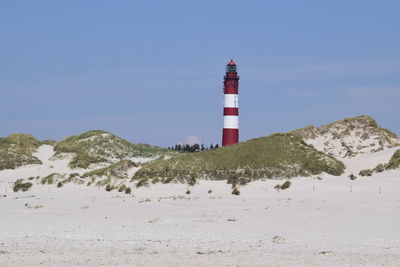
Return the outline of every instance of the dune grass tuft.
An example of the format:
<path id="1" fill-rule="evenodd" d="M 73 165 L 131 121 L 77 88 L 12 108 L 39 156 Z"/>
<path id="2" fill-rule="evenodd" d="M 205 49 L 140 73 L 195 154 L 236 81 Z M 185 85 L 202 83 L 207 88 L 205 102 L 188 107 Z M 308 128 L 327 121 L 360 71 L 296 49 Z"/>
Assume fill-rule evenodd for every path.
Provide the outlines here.
<path id="1" fill-rule="evenodd" d="M 16 192 L 20 191 L 25 192 L 29 190 L 32 186 L 33 184 L 29 182 L 24 182 L 23 179 L 18 179 L 18 180 L 14 182 L 13 189 L 14 192 Z"/>

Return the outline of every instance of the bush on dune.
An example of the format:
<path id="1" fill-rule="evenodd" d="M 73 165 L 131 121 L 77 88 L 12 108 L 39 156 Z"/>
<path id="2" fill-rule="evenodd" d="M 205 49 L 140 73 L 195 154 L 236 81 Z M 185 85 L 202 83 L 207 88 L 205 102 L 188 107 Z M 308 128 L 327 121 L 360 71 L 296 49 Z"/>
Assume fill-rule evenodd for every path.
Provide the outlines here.
<path id="1" fill-rule="evenodd" d="M 400 168 L 400 149 L 398 150 L 396 150 L 396 151 L 391 158 L 389 162 L 386 166 L 386 170 L 387 168 L 388 170 Z"/>
<path id="2" fill-rule="evenodd" d="M 20 191 L 25 192 L 29 190 L 32 186 L 33 184 L 29 182 L 24 183 L 23 179 L 18 179 L 15 183 L 14 181 L 13 191 L 16 192 Z"/>
<path id="3" fill-rule="evenodd" d="M 287 189 L 291 186 L 291 182 L 289 181 L 285 181 L 283 184 L 279 185 L 279 184 L 274 187 L 275 189 L 279 191 L 279 190 L 283 190 Z"/>
<path id="4" fill-rule="evenodd" d="M 40 143 L 37 139 L 32 136 L 28 134 L 14 134 L 7 137 L 0 138 L 0 170 L 9 169 L 13 169 L 29 164 L 43 164 L 40 160 L 32 155 L 37 149 L 40 145 Z"/>

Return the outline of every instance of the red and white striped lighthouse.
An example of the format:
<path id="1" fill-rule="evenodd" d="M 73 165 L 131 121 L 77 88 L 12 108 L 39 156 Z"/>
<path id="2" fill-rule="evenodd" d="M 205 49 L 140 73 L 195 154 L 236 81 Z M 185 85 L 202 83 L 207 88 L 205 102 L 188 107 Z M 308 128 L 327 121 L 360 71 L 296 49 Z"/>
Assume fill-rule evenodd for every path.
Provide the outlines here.
<path id="1" fill-rule="evenodd" d="M 226 67 L 226 74 L 224 77 L 224 112 L 223 127 L 222 146 L 237 144 L 239 142 L 239 138 L 238 101 L 238 85 L 239 77 L 236 70 L 237 66 L 233 60 L 231 60 Z"/>

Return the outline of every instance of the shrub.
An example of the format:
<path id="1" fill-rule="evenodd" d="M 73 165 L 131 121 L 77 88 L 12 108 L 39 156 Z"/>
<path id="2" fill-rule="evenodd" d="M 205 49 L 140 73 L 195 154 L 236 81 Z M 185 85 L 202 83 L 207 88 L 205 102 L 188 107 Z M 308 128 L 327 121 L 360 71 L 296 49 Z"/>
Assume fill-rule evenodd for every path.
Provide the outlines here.
<path id="1" fill-rule="evenodd" d="M 366 170 L 361 170 L 359 173 L 360 176 L 372 176 L 372 172 L 373 174 L 372 170 L 368 169 L 364 169 Z"/>
<path id="2" fill-rule="evenodd" d="M 61 174 L 57 173 L 53 173 L 43 178 L 41 181 L 42 184 L 54 184 L 58 178 L 59 179 L 61 176 L 62 178 Z"/>
<path id="3" fill-rule="evenodd" d="M 213 192 L 210 188 L 208 191 L 209 195 L 210 194 Z"/>
<path id="4" fill-rule="evenodd" d="M 125 192 L 125 194 L 131 194 L 131 188 L 130 187 L 126 187 Z"/>
<path id="5" fill-rule="evenodd" d="M 194 186 L 196 183 L 196 178 L 195 177 L 191 177 L 188 181 L 188 183 L 190 186 Z"/>
<path id="6" fill-rule="evenodd" d="M 240 178 L 239 181 L 240 186 L 241 185 L 245 185 L 249 183 L 250 181 L 251 183 L 251 179 L 247 178 Z"/>
<path id="7" fill-rule="evenodd" d="M 14 134 L 7 137 L 0 138 L 0 170 L 7 169 L 14 169 L 18 167 L 23 166 L 27 164 L 42 164 L 42 162 L 32 154 L 40 146 L 40 142 L 32 136 L 27 134 Z"/>
<path id="8" fill-rule="evenodd" d="M 15 192 L 17 192 L 21 190 L 22 192 L 26 192 L 27 191 L 31 188 L 33 184 L 29 182 L 25 183 L 24 184 L 23 179 L 19 179 L 14 183 L 13 190 Z"/>
<path id="9" fill-rule="evenodd" d="M 118 192 L 123 192 L 126 188 L 126 187 L 124 184 L 122 185 L 118 188 Z"/>
<path id="10" fill-rule="evenodd" d="M 374 172 L 379 173 L 384 171 L 385 169 L 385 165 L 381 164 L 378 164 L 373 170 Z"/>
<path id="11" fill-rule="evenodd" d="M 69 176 L 70 179 L 74 178 L 80 175 L 78 174 L 80 173 L 71 173 Z"/>
<path id="12" fill-rule="evenodd" d="M 147 178 L 143 178 L 141 179 L 140 179 L 136 185 L 137 188 L 138 186 L 138 188 L 142 186 L 147 186 L 148 184 L 148 180 Z"/>
<path id="13" fill-rule="evenodd" d="M 62 182 L 58 182 L 57 184 L 57 188 L 58 186 L 59 188 L 63 186 L 63 183 Z"/>
<path id="14" fill-rule="evenodd" d="M 236 185 L 237 185 L 239 181 L 239 177 L 234 173 L 235 174 L 230 174 L 228 178 L 227 179 L 227 183 L 232 185 L 232 188 L 236 187 Z"/>
<path id="15" fill-rule="evenodd" d="M 348 177 L 352 180 L 355 180 L 357 178 L 354 174 L 350 174 Z"/>
<path id="16" fill-rule="evenodd" d="M 107 184 L 105 190 L 109 192 L 113 190 L 115 188 L 109 184 Z"/>
<path id="17" fill-rule="evenodd" d="M 240 195 L 240 193 L 239 189 L 235 186 L 233 189 L 232 194 L 236 195 Z"/>
<path id="18" fill-rule="evenodd" d="M 279 191 L 280 190 L 284 190 L 290 187 L 291 186 L 291 182 L 290 181 L 286 181 L 281 185 L 279 185 L 279 184 L 274 187 L 275 189 Z"/>
<path id="19" fill-rule="evenodd" d="M 186 194 L 190 194 L 192 192 L 188 189 L 187 188 Z"/>
<path id="20" fill-rule="evenodd" d="M 281 185 L 281 189 L 284 190 L 290 187 L 291 186 L 291 182 L 290 181 L 286 181 Z"/>
<path id="21" fill-rule="evenodd" d="M 396 169 L 400 167 L 400 149 L 398 150 L 394 153 L 386 167 L 386 169 Z"/>
<path id="22" fill-rule="evenodd" d="M 169 177 L 163 180 L 161 181 L 165 184 L 170 183 L 174 178 L 173 177 Z"/>
<path id="23" fill-rule="evenodd" d="M 96 182 L 96 185 L 99 186 L 106 186 L 106 185 L 111 183 L 112 180 L 111 177 L 110 177 L 103 179 Z M 91 181 L 94 182 L 94 180 Z"/>

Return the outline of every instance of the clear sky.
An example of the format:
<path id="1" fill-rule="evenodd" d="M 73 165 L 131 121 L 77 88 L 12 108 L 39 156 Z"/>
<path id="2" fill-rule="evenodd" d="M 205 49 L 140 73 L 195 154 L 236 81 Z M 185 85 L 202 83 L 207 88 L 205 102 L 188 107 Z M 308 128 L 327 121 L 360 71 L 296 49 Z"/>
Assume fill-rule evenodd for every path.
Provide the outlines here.
<path id="1" fill-rule="evenodd" d="M 165 146 L 183 141 L 188 136 L 197 136 L 205 143 L 220 143 L 222 128 L 222 82 L 226 63 L 232 58 L 237 62 L 240 78 L 240 141 L 273 133 L 286 131 L 312 124 L 316 126 L 339 119 L 364 114 L 372 116 L 383 126 L 400 135 L 400 1 L 337 0 L 333 1 L 302 0 L 284 1 L 129 1 L 74 0 L 68 1 L 0 1 L 0 137 L 19 132 L 30 133 L 40 139 L 60 139 L 92 129 L 107 130 L 132 142 L 141 142 Z"/>

